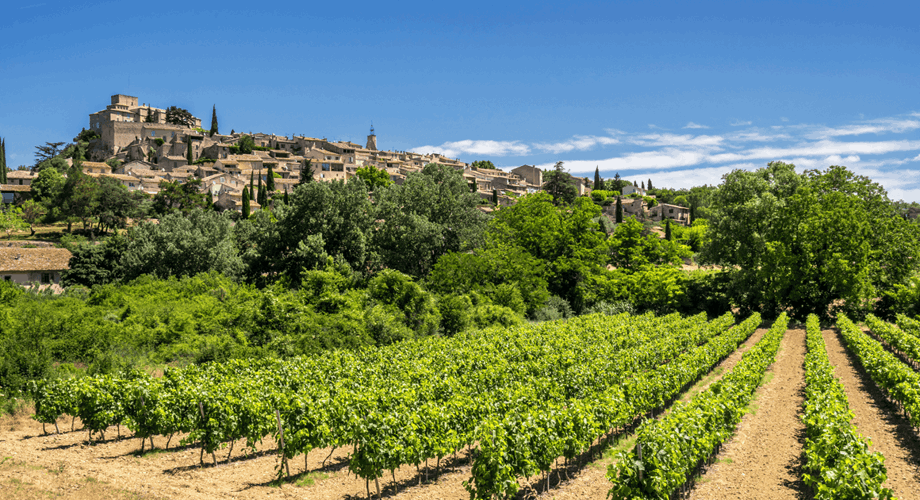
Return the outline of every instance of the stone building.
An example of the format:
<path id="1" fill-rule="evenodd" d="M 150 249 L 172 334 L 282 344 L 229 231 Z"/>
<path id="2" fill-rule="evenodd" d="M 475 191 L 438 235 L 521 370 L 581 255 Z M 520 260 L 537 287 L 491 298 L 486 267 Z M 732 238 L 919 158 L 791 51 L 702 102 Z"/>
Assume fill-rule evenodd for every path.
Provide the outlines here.
<path id="1" fill-rule="evenodd" d="M 101 111 L 89 115 L 90 128 L 101 136 L 104 147 L 110 154 L 115 155 L 137 138 L 161 138 L 165 140 L 177 137 L 175 135 L 187 132 L 190 128 L 166 123 L 166 110 L 139 103 L 137 97 L 118 94 L 111 97 L 111 104 Z M 193 117 L 193 128 L 202 126 L 199 118 Z"/>

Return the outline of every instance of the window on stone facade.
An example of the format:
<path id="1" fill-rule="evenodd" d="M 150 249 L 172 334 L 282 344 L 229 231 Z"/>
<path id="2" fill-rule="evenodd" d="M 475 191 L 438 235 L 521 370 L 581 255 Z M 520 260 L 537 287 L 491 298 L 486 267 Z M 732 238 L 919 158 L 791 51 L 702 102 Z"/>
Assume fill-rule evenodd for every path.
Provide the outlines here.
<path id="1" fill-rule="evenodd" d="M 51 273 L 41 273 L 41 283 L 44 284 L 50 284 L 51 282 Z"/>
<path id="2" fill-rule="evenodd" d="M 5 281 L 11 281 L 12 278 L 11 275 L 5 275 L 4 278 Z"/>

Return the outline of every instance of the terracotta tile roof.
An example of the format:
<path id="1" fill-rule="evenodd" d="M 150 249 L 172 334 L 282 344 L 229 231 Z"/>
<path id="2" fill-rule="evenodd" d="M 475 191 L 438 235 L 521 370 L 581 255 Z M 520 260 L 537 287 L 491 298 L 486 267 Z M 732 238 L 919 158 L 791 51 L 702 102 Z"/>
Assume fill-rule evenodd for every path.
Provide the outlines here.
<path id="1" fill-rule="evenodd" d="M 7 175 L 8 178 L 23 179 L 29 178 L 33 178 L 36 176 L 33 172 L 25 170 L 14 170 L 8 172 Z"/>
<path id="2" fill-rule="evenodd" d="M 105 163 L 101 162 L 82 161 L 84 162 L 81 163 L 84 168 L 88 167 L 105 168 L 111 168 L 110 166 Z"/>
<path id="3" fill-rule="evenodd" d="M 56 271 L 69 269 L 69 262 L 71 254 L 68 250 L 59 248 L 0 248 L 0 272 L 45 271 Z"/>
<path id="4" fill-rule="evenodd" d="M 5 192 L 31 192 L 31 185 L 20 185 L 4 184 L 0 186 L 0 191 Z"/>

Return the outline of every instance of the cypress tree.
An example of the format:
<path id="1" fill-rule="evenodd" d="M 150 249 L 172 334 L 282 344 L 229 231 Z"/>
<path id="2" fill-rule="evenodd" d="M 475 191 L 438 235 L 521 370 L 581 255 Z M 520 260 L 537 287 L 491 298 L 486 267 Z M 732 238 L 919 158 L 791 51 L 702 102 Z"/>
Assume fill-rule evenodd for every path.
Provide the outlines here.
<path id="1" fill-rule="evenodd" d="M 214 134 L 218 134 L 218 121 L 216 113 L 216 103 L 212 109 L 212 119 L 210 131 L 209 133 L 212 138 Z"/>
<path id="2" fill-rule="evenodd" d="M 7 184 L 6 160 L 5 138 L 1 138 L 0 141 L 0 184 Z"/>
<path id="3" fill-rule="evenodd" d="M 192 147 L 191 139 L 188 140 L 187 151 L 187 161 L 190 166 L 193 162 L 193 158 Z"/>
<path id="4" fill-rule="evenodd" d="M 594 190 L 603 190 L 604 188 L 603 182 L 599 174 L 599 169 L 596 165 L 594 184 Z"/>
<path id="5" fill-rule="evenodd" d="M 307 159 L 301 167 L 300 176 L 298 184 L 303 184 L 314 181 L 313 180 L 312 160 Z"/>
<path id="6" fill-rule="evenodd" d="M 641 187 L 644 191 L 646 189 L 645 186 L 645 182 L 643 181 L 642 180 Z"/>
<path id="7" fill-rule="evenodd" d="M 275 185 L 272 168 L 269 165 L 268 169 L 268 173 L 266 181 L 266 188 L 270 196 L 275 192 Z"/>
<path id="8" fill-rule="evenodd" d="M 257 203 L 264 206 L 265 205 L 264 201 L 264 191 L 262 182 L 262 178 L 261 173 L 258 182 Z"/>
<path id="9" fill-rule="evenodd" d="M 621 199 L 618 195 L 617 199 L 615 217 L 615 222 L 619 224 L 620 223 L 622 223 L 623 219 L 623 211 L 622 206 Z"/>
<path id="10" fill-rule="evenodd" d="M 286 186 L 285 187 L 285 188 L 283 196 L 283 201 L 286 206 L 289 202 L 288 193 Z"/>
<path id="11" fill-rule="evenodd" d="M 650 190 L 654 189 L 652 183 L 651 179 L 649 178 L 647 182 L 647 189 Z"/>
<path id="12" fill-rule="evenodd" d="M 499 202 L 497 189 L 493 189 L 492 198 L 492 202 L 497 206 Z"/>
<path id="13" fill-rule="evenodd" d="M 638 188 L 639 187 L 637 183 L 636 182 L 635 180 L 633 183 L 634 187 Z"/>
<path id="14" fill-rule="evenodd" d="M 249 187 L 250 193 L 254 193 L 254 171 L 251 171 L 250 181 L 250 185 Z"/>
<path id="15" fill-rule="evenodd" d="M 242 216 L 244 219 L 248 219 L 250 215 L 250 196 L 248 187 L 244 187 L 242 198 Z"/>
<path id="16" fill-rule="evenodd" d="M 691 203 L 689 210 L 689 217 L 688 224 L 692 224 L 692 221 L 696 220 L 695 219 L 695 206 Z"/>
<path id="17" fill-rule="evenodd" d="M 666 219 L 665 234 L 665 239 L 671 242 L 672 238 L 670 219 Z"/>

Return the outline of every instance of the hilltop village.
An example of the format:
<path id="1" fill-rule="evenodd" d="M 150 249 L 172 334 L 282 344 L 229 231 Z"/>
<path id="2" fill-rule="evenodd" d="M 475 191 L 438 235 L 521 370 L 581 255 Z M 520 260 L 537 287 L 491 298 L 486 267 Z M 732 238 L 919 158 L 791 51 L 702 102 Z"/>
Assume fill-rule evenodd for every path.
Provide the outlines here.
<path id="1" fill-rule="evenodd" d="M 437 163 L 461 170 L 468 185 L 484 199 L 483 210 L 490 211 L 493 205 L 513 205 L 521 195 L 540 191 L 543 186 L 543 171 L 534 165 L 522 165 L 509 171 L 479 167 L 437 153 L 427 154 L 379 149 L 377 136 L 372 126 L 365 145 L 306 136 L 232 132 L 223 135 L 216 130 L 216 110 L 214 115 L 215 127 L 209 131 L 202 128 L 202 120 L 179 108 L 162 109 L 140 102 L 138 97 L 116 94 L 105 109 L 89 115 L 89 128 L 80 134 L 91 137 L 82 168 L 89 176 L 114 178 L 129 190 L 155 195 L 161 190 L 163 181 L 185 183 L 190 180 L 200 180 L 201 190 L 209 193 L 219 209 L 241 211 L 243 203 L 243 189 L 255 178 L 265 182 L 271 170 L 276 191 L 291 191 L 304 175 L 311 175 L 314 181 L 327 182 L 352 178 L 361 167 L 371 166 L 386 171 L 391 181 L 401 184 L 409 173 L 420 171 L 428 163 Z M 650 204 L 643 188 L 627 184 L 622 190 L 622 196 L 636 195 L 623 200 L 624 213 L 638 218 L 658 221 L 668 218 L 683 224 L 689 224 L 689 209 L 672 205 Z M 7 183 L 0 188 L 11 199 L 25 194 L 36 173 L 21 170 L 9 172 Z M 592 185 L 589 179 L 573 177 L 579 195 L 590 194 Z M 251 138 L 250 147 L 240 146 L 244 137 Z M 261 208 L 255 199 L 250 202 L 252 211 Z M 604 208 L 612 216 L 612 204 Z"/>

